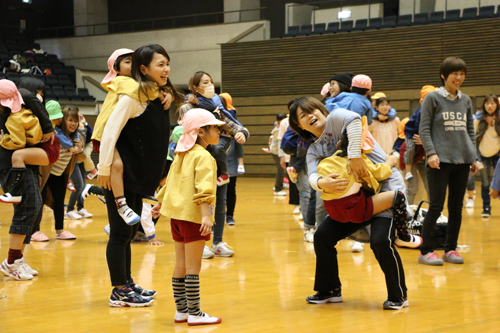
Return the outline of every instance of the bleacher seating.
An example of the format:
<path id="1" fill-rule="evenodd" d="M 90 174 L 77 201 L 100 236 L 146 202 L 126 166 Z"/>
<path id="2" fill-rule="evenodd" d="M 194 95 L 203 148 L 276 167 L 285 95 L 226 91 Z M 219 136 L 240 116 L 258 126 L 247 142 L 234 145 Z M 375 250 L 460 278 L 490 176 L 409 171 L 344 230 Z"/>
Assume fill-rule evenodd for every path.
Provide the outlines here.
<path id="1" fill-rule="evenodd" d="M 352 30 L 354 23 L 352 20 L 348 20 L 346 21 L 342 21 L 338 30 L 338 32 L 350 32 Z"/>
<path id="2" fill-rule="evenodd" d="M 84 101 L 91 102 L 95 102 L 95 98 L 89 94 L 88 89 L 84 88 L 77 88 L 78 96 L 82 97 Z"/>
<path id="3" fill-rule="evenodd" d="M 412 23 L 412 15 L 410 14 L 406 14 L 408 15 L 402 15 L 398 17 L 398 21 L 396 25 L 398 27 L 406 26 L 410 26 Z"/>
<path id="4" fill-rule="evenodd" d="M 498 5 L 497 10 L 493 17 L 500 17 L 500 5 Z"/>
<path id="5" fill-rule="evenodd" d="M 366 19 L 359 19 L 361 20 L 356 20 L 355 27 L 350 31 L 362 31 L 367 29 L 368 25 L 368 20 Z"/>
<path id="6" fill-rule="evenodd" d="M 308 25 L 302 25 L 300 28 L 300 32 L 295 36 L 308 36 L 312 31 L 312 25 L 310 24 L 306 24 Z"/>
<path id="7" fill-rule="evenodd" d="M 444 11 L 435 11 L 437 12 L 432 12 L 429 17 L 428 23 L 442 23 L 444 20 Z"/>
<path id="8" fill-rule="evenodd" d="M 298 26 L 289 26 L 288 28 L 288 32 L 282 37 L 295 37 L 300 31 L 300 27 Z"/>
<path id="9" fill-rule="evenodd" d="M 326 28 L 326 23 L 317 23 L 319 24 L 314 24 L 314 28 L 310 35 L 318 35 L 323 34 Z"/>
<path id="10" fill-rule="evenodd" d="M 472 7 L 468 8 L 465 8 L 463 11 L 462 15 L 461 20 L 472 20 L 477 18 L 477 11 L 478 11 L 477 7 Z"/>
<path id="11" fill-rule="evenodd" d="M 381 26 L 383 21 L 382 18 L 378 17 L 379 18 L 370 18 L 369 20 L 369 24 L 368 29 L 379 29 Z"/>
<path id="12" fill-rule="evenodd" d="M 382 25 L 381 24 L 381 28 L 392 28 L 396 26 L 397 22 L 397 16 L 388 16 L 384 18 L 384 21 Z"/>
<path id="13" fill-rule="evenodd" d="M 428 20 L 428 14 L 426 13 L 419 13 L 414 15 L 414 19 L 412 25 L 423 25 L 427 24 Z"/>
<path id="14" fill-rule="evenodd" d="M 446 13 L 445 17 L 444 22 L 451 22 L 460 20 L 460 16 L 461 10 L 459 9 L 456 9 L 452 10 L 447 10 Z"/>
<path id="15" fill-rule="evenodd" d="M 478 18 L 482 19 L 483 18 L 490 18 L 494 16 L 495 11 L 495 7 L 493 6 L 483 6 L 479 8 L 479 13 L 477 17 Z"/>
<path id="16" fill-rule="evenodd" d="M 330 22 L 328 25 L 327 30 L 326 28 L 325 33 L 336 33 L 338 31 L 339 27 L 339 22 Z"/>

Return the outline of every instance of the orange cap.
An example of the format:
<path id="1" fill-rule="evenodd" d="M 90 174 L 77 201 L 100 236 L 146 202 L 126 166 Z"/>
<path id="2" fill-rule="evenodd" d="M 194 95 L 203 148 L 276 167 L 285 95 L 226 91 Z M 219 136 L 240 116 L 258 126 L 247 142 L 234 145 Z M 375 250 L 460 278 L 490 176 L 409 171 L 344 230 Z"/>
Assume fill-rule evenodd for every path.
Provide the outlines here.
<path id="1" fill-rule="evenodd" d="M 437 88 L 431 85 L 426 85 L 422 87 L 421 92 L 421 96 L 420 103 L 422 103 L 424 99 L 427 94 L 436 90 Z"/>

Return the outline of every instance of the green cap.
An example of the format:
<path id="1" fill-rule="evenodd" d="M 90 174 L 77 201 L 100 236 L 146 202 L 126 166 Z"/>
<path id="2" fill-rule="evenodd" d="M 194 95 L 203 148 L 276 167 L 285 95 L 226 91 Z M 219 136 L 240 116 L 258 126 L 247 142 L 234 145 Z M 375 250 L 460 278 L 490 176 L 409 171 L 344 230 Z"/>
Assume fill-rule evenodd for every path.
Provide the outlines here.
<path id="1" fill-rule="evenodd" d="M 53 120 L 63 118 L 63 115 L 62 110 L 60 105 L 57 101 L 51 100 L 47 102 L 45 106 L 47 111 L 49 115 L 50 120 Z"/>

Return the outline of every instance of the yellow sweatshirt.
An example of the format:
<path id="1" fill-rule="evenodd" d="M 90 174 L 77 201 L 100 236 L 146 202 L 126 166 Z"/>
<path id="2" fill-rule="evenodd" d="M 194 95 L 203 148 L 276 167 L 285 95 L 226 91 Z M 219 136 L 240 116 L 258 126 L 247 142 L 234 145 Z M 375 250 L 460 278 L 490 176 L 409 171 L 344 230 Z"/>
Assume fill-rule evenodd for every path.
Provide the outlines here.
<path id="1" fill-rule="evenodd" d="M 217 167 L 215 160 L 206 149 L 196 143 L 190 150 L 177 154 L 174 159 L 167 177 L 166 185 L 162 188 L 157 196 L 157 200 L 162 204 L 160 212 L 163 215 L 172 218 L 201 224 L 202 217 L 201 210 L 198 205 L 204 202 L 208 202 L 212 222 L 214 222 L 214 218 L 216 194 L 217 189 L 216 178 Z"/>
<path id="2" fill-rule="evenodd" d="M 148 100 L 155 100 L 158 96 L 159 87 L 155 84 L 154 89 L 148 89 L 148 95 L 142 94 L 144 93 L 139 94 L 139 85 L 133 78 L 125 76 L 117 76 L 112 80 L 103 86 L 108 92 L 108 93 L 102 107 L 101 111 L 96 120 L 92 137 L 93 140 L 101 141 L 102 135 L 106 124 L 109 118 L 116 106 L 120 95 L 126 95 L 139 101 L 146 104 Z"/>
<path id="3" fill-rule="evenodd" d="M 3 138 L 0 142 L 0 145 L 4 148 L 10 150 L 15 150 L 25 148 L 26 144 L 35 145 L 41 142 L 43 134 L 38 118 L 33 115 L 32 111 L 23 107 L 19 112 L 13 113 L 10 114 L 5 124 L 6 128 L 9 132 L 9 134 L 5 134 Z"/>
<path id="4" fill-rule="evenodd" d="M 376 193 L 380 191 L 381 186 L 379 182 L 388 178 L 392 173 L 391 167 L 385 163 L 375 164 L 363 154 L 362 157 L 370 174 L 362 179 L 361 186 L 355 180 L 353 175 L 347 173 L 348 157 L 339 157 L 336 154 L 321 161 L 318 166 L 318 174 L 324 178 L 331 174 L 339 174 L 339 178 L 345 178 L 349 180 L 349 183 L 346 189 L 343 193 L 330 193 L 323 191 L 320 197 L 324 200 L 331 200 L 338 199 L 351 194 L 357 193 L 361 187 Z"/>

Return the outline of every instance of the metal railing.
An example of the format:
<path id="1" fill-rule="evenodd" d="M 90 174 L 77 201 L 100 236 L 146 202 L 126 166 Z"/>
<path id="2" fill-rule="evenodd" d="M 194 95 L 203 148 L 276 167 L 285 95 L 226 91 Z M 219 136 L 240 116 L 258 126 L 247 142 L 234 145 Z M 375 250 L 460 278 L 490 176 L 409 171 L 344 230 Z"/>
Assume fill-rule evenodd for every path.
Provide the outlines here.
<path id="1" fill-rule="evenodd" d="M 225 15 L 231 15 L 231 22 L 241 22 L 254 20 L 250 20 L 242 19 L 243 13 L 259 11 L 258 19 L 263 19 L 263 10 L 268 7 L 257 7 L 259 8 L 240 10 L 214 12 L 208 13 L 192 14 L 145 20 L 138 20 L 119 22 L 113 22 L 100 24 L 46 28 L 37 29 L 37 39 L 69 37 L 101 35 L 144 31 L 196 26 L 201 25 L 220 24 L 225 22 Z M 238 14 L 237 20 L 233 19 L 234 14 Z"/>

